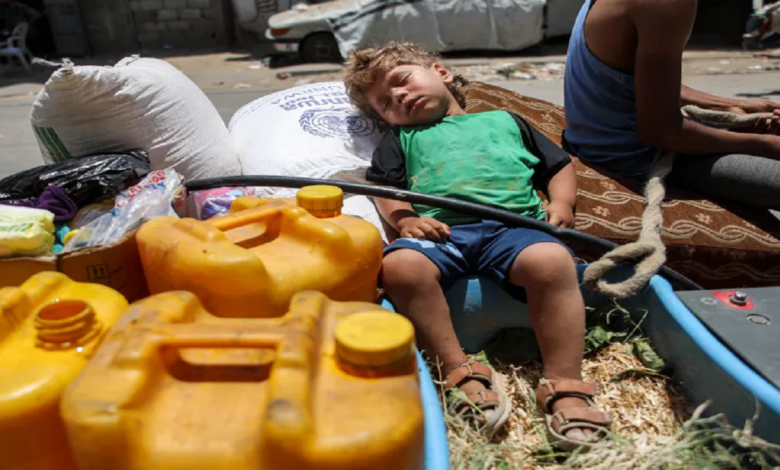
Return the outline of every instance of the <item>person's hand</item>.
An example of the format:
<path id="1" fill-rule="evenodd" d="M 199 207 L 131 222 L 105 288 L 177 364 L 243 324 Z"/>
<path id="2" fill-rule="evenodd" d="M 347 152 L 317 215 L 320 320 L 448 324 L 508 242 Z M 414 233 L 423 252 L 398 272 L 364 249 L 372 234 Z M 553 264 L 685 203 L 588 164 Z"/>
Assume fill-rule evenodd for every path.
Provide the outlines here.
<path id="1" fill-rule="evenodd" d="M 744 133 L 780 135 L 780 109 L 776 109 L 772 111 L 774 116 L 770 119 L 763 119 L 756 123 L 754 127 L 741 128 L 735 129 L 735 131 Z M 740 112 L 733 111 L 739 114 L 744 114 L 740 108 L 731 108 L 740 111 Z M 761 111 L 765 113 L 769 111 Z"/>
<path id="2" fill-rule="evenodd" d="M 780 104 L 769 100 L 755 99 L 741 100 L 738 105 L 730 108 L 727 111 L 739 114 L 768 113 L 774 113 L 773 119 L 767 120 L 763 120 L 758 123 L 753 128 L 741 129 L 738 131 L 743 132 L 761 134 L 780 134 Z"/>
<path id="3" fill-rule="evenodd" d="M 546 221 L 551 224 L 558 227 L 572 228 L 574 224 L 574 215 L 572 206 L 567 203 L 552 201 L 549 204 L 546 210 L 547 215 L 546 217 Z"/>
<path id="4" fill-rule="evenodd" d="M 445 241 L 450 235 L 450 230 L 449 226 L 434 219 L 429 217 L 407 217 L 397 222 L 397 228 L 401 238 L 423 238 L 438 242 Z"/>

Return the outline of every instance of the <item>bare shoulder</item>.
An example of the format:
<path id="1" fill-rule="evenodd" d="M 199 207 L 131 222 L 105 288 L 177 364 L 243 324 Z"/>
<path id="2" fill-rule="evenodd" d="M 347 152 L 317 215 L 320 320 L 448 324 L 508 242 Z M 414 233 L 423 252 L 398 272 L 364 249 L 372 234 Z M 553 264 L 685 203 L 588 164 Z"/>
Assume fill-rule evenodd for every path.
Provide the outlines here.
<path id="1" fill-rule="evenodd" d="M 629 14 L 637 26 L 642 25 L 663 28 L 671 26 L 688 25 L 692 26 L 696 11 L 698 0 L 635 0 L 630 3 Z"/>

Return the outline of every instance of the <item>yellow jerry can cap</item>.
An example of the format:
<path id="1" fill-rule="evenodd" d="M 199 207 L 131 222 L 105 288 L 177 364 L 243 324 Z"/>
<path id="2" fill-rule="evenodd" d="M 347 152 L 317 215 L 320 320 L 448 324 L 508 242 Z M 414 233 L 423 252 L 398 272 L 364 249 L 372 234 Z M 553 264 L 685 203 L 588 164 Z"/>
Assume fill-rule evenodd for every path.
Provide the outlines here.
<path id="1" fill-rule="evenodd" d="M 341 210 L 343 205 L 343 191 L 338 187 L 327 185 L 314 185 L 301 188 L 297 193 L 297 204 L 309 212 L 314 216 L 320 218 L 333 217 L 341 214 Z"/>
<path id="2" fill-rule="evenodd" d="M 338 355 L 345 360 L 353 364 L 363 366 L 387 366 L 408 357 L 413 351 L 414 341 L 414 329 L 410 321 L 403 316 L 385 311 L 370 311 L 356 313 L 344 318 L 337 323 L 335 330 L 336 350 Z"/>

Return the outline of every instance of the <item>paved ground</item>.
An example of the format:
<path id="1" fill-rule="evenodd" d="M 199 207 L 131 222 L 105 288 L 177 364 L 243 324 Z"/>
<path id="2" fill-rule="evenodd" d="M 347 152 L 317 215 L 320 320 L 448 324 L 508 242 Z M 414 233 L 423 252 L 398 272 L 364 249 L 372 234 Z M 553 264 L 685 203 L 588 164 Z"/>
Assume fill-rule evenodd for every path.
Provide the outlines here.
<path id="1" fill-rule="evenodd" d="M 306 83 L 326 81 L 338 79 L 339 68 L 334 66 L 306 65 L 271 69 L 253 55 L 233 53 L 216 53 L 165 58 L 186 74 L 205 91 L 226 123 L 237 109 L 251 101 L 274 91 Z M 712 93 L 727 96 L 756 96 L 780 101 L 780 70 L 777 64 L 749 54 L 713 51 L 687 53 L 684 65 L 684 80 L 687 85 Z M 30 108 L 35 96 L 51 71 L 41 70 L 32 77 L 13 76 L 0 79 L 0 178 L 43 163 L 29 123 Z M 457 70 L 472 79 L 490 82 L 527 95 L 563 105 L 563 92 L 561 79 L 563 55 L 526 57 L 457 58 L 450 61 Z M 515 72 L 513 76 L 527 79 L 508 79 L 495 72 L 509 64 Z M 110 59 L 103 59 L 103 63 L 112 63 Z"/>

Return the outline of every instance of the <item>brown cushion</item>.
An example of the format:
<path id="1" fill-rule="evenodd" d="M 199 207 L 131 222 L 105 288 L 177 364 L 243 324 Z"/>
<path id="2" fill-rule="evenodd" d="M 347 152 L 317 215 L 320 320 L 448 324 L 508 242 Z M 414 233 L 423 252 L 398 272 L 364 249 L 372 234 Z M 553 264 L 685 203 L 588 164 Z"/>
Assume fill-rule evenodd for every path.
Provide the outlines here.
<path id="1" fill-rule="evenodd" d="M 667 247 L 668 266 L 708 289 L 780 285 L 780 222 L 765 210 L 708 201 L 696 194 L 670 188 L 664 206 L 664 224 L 663 239 Z M 629 179 L 617 177 L 595 166 L 574 159 L 578 182 L 578 201 L 576 207 L 575 229 L 621 244 L 635 240 L 640 232 L 640 222 L 644 201 L 639 183 Z M 467 102 L 467 112 L 472 113 L 501 109 L 517 113 L 559 145 L 565 124 L 564 108 L 547 102 L 520 95 L 502 88 L 473 81 L 464 88 Z M 577 255 L 590 261 L 598 255 L 582 247 L 572 246 Z"/>

